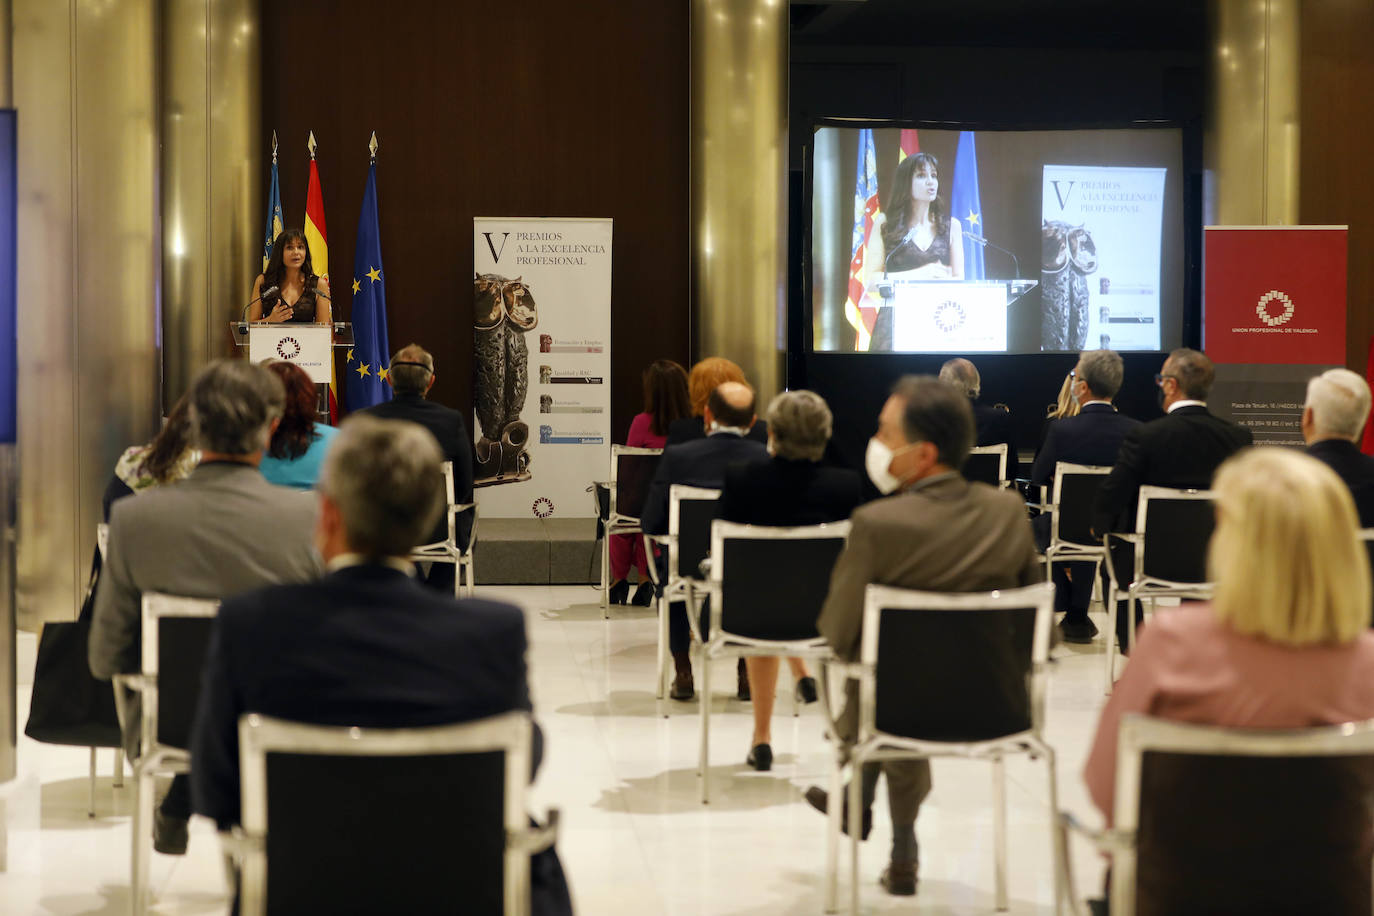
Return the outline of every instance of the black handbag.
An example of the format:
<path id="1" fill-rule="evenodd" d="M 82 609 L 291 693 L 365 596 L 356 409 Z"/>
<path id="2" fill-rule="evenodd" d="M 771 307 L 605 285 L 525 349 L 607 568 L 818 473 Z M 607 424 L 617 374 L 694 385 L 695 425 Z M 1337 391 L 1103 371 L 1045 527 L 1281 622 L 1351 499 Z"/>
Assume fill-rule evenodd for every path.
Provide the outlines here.
<path id="1" fill-rule="evenodd" d="M 93 558 L 90 579 L 77 621 L 46 622 L 41 632 L 35 668 L 29 715 L 24 734 L 35 740 L 52 744 L 115 748 L 123 746 L 111 682 L 96 679 L 90 671 L 87 653 L 95 595 L 100 569 L 100 557 L 98 549 Z"/>

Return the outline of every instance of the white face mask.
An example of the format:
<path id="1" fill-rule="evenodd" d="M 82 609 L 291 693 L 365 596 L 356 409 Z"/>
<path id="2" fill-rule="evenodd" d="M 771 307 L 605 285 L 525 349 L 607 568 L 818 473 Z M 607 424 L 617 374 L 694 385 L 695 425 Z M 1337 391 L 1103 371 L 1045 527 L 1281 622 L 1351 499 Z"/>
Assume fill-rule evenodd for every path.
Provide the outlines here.
<path id="1" fill-rule="evenodd" d="M 868 475 L 880 492 L 886 495 L 892 493 L 901 486 L 902 480 L 890 472 L 890 464 L 895 457 L 908 449 L 910 445 L 894 451 L 876 438 L 871 438 L 866 449 L 865 466 Z"/>

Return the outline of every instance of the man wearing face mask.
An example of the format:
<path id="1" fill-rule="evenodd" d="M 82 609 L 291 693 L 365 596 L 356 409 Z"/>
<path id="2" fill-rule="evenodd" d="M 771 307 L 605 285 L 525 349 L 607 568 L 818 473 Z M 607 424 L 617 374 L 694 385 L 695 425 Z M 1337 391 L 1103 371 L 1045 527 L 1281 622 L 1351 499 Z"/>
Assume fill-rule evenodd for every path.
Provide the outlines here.
<path id="1" fill-rule="evenodd" d="M 906 376 L 899 381 L 880 413 L 878 433 L 868 442 L 866 471 L 881 491 L 892 495 L 857 509 L 851 518 L 851 534 L 832 574 L 830 588 L 817 625 L 841 660 L 855 661 L 859 656 L 865 587 L 871 583 L 934 591 L 965 592 L 1017 587 L 1043 581 L 1024 505 L 1016 493 L 965 480 L 958 472 L 974 441 L 974 418 L 967 396 L 933 376 Z M 930 765 L 923 759 L 866 765 L 862 772 L 863 836 L 871 829 L 871 809 L 879 773 L 886 774 L 893 835 L 891 862 L 881 881 L 891 895 L 915 894 L 917 857 L 914 823 L 921 803 L 931 789 Z M 853 741 L 857 734 L 857 695 L 851 686 L 839 725 L 842 738 Z M 811 805 L 824 812 L 829 802 L 826 791 L 812 786 L 805 795 Z"/>
<path id="2" fill-rule="evenodd" d="M 1031 474 L 1031 484 L 1046 486 L 1053 484 L 1056 462 L 1103 466 L 1114 465 L 1123 439 L 1140 422 L 1119 413 L 1111 402 L 1121 387 L 1124 373 L 1122 357 L 1112 350 L 1083 351 L 1072 373 L 1071 395 L 1082 407 L 1078 415 L 1057 420 L 1050 424 L 1043 447 L 1037 456 Z M 1090 643 L 1098 630 L 1088 617 L 1088 607 L 1091 599 L 1094 564 L 1090 563 L 1056 564 L 1053 577 L 1056 589 L 1055 609 L 1066 614 L 1059 626 L 1065 642 Z M 1049 515 L 1039 515 L 1032 522 L 1038 546 L 1042 550 L 1049 544 Z"/>
<path id="3" fill-rule="evenodd" d="M 641 528 L 645 534 L 662 535 L 668 532 L 669 495 L 671 486 L 676 484 L 715 489 L 721 488 L 728 466 L 768 460 L 764 445 L 747 437 L 755 421 L 755 394 L 751 387 L 741 382 L 724 382 L 708 397 L 703 416 L 707 437 L 669 446 L 664 452 L 647 495 L 641 517 Z M 670 646 L 676 672 L 670 695 L 673 699 L 686 700 L 694 697 L 694 684 L 689 652 L 690 633 L 684 602 L 672 602 L 669 611 Z M 739 697 L 749 699 L 748 682 L 742 659 L 739 664 Z M 666 576 L 665 555 L 659 558 L 661 582 Z"/>
<path id="4" fill-rule="evenodd" d="M 1130 430 L 1124 438 L 1112 471 L 1098 493 L 1093 516 L 1093 532 L 1099 536 L 1111 531 L 1133 531 L 1140 486 L 1208 489 L 1215 471 L 1225 459 L 1254 441 L 1249 429 L 1210 414 L 1205 403 L 1215 376 L 1213 364 L 1202 352 L 1182 347 L 1171 352 L 1156 379 L 1165 416 Z M 1112 559 L 1118 582 L 1129 582 L 1133 574 L 1133 552 L 1130 544 L 1113 539 Z M 1128 615 L 1124 601 L 1118 603 L 1117 624 L 1118 645 L 1127 650 Z M 1138 605 L 1134 613 L 1138 622 L 1141 613 Z"/>

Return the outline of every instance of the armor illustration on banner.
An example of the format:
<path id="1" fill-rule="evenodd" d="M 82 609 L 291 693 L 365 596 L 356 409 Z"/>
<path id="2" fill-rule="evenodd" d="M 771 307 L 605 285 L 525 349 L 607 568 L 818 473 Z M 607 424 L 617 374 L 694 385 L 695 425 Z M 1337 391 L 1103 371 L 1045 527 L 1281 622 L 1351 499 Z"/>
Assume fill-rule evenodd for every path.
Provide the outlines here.
<path id="1" fill-rule="evenodd" d="M 538 322 L 535 299 L 529 287 L 518 277 L 512 279 L 492 273 L 477 273 L 474 282 L 475 405 L 481 436 L 476 445 L 475 487 L 530 480 L 529 427 L 521 418 L 529 386 L 527 332 L 534 329 Z"/>
<path id="2" fill-rule="evenodd" d="M 1065 222 L 1044 220 L 1042 224 L 1042 306 L 1041 351 L 1080 351 L 1087 348 L 1089 317 L 1089 296 L 1087 276 L 1097 270 L 1097 252 L 1090 230 L 1083 225 L 1073 226 Z M 1110 288 L 1104 285 L 1103 292 Z"/>

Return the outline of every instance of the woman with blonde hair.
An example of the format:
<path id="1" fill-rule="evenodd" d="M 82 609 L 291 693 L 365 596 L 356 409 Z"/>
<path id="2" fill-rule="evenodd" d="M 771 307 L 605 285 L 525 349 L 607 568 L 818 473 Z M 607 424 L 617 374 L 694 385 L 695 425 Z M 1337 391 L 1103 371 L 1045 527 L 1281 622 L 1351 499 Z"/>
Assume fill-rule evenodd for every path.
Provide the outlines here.
<path id="1" fill-rule="evenodd" d="M 1275 447 L 1246 449 L 1221 466 L 1214 481 L 1217 523 L 1208 554 L 1209 576 L 1216 585 L 1212 602 L 1161 611 L 1143 628 L 1128 665 L 1103 712 L 1084 774 L 1092 799 L 1110 823 L 1113 808 L 1118 726 L 1123 715 L 1134 713 L 1199 724 L 1257 728 L 1293 728 L 1374 719 L 1374 634 L 1370 630 L 1370 563 L 1358 535 L 1355 508 L 1346 485 L 1323 463 L 1295 451 Z"/>
<path id="2" fill-rule="evenodd" d="M 691 407 L 691 415 L 677 420 L 670 425 L 667 442 L 669 446 L 705 437 L 708 433 L 705 429 L 703 416 L 707 400 L 712 392 L 724 382 L 736 382 L 747 383 L 744 373 L 736 363 L 723 357 L 707 357 L 692 366 L 688 379 L 689 398 Z M 767 425 L 759 418 L 748 432 L 747 437 L 763 444 L 767 443 Z"/>

